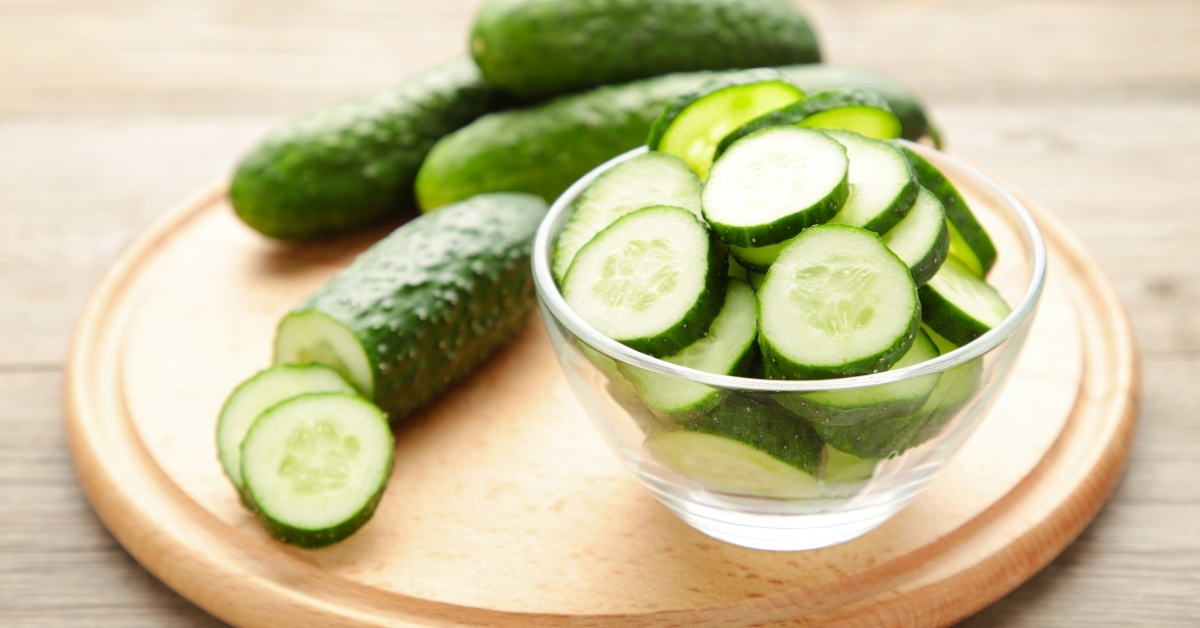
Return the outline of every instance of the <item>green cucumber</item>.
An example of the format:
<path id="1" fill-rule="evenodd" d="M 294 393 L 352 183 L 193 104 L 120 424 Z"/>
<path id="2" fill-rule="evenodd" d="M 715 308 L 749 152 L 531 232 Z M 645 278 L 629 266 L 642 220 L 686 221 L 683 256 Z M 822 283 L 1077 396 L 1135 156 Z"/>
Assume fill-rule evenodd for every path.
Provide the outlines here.
<path id="1" fill-rule="evenodd" d="M 229 194 L 234 211 L 246 224 L 266 236 L 283 240 L 303 240 L 340 234 L 389 217 L 398 218 L 415 210 L 413 187 L 419 166 L 436 141 L 486 113 L 500 108 L 509 102 L 498 89 L 484 82 L 473 62 L 463 58 L 411 77 L 394 88 L 310 114 L 276 129 L 260 141 L 240 161 L 233 176 Z"/>
<path id="2" fill-rule="evenodd" d="M 793 127 L 771 127 L 748 136 L 730 148 L 715 164 L 702 192 L 703 215 L 714 231 L 728 244 L 743 247 L 760 247 L 781 242 L 793 237 L 809 226 L 825 222 L 838 213 L 848 194 L 848 171 L 854 166 L 847 161 L 845 148 L 823 132 Z"/>
<path id="3" fill-rule="evenodd" d="M 701 220 L 686 209 L 668 206 L 651 206 L 627 214 L 599 233 L 578 252 L 563 282 L 561 295 L 573 311 L 604 335 L 639 351 L 658 357 L 675 354 L 702 337 L 717 316 L 724 301 L 727 282 L 728 254 Z"/>
<path id="4" fill-rule="evenodd" d="M 974 272 L 981 277 L 985 277 L 995 263 L 997 252 L 986 231 L 978 221 L 959 192 L 943 173 L 911 148 L 901 143 L 896 143 L 911 164 L 918 182 L 933 193 L 943 205 L 949 225 L 951 238 L 951 253 L 965 263 Z"/>
<path id="5" fill-rule="evenodd" d="M 792 241 L 790 239 L 779 243 L 758 247 L 750 247 L 730 246 L 730 254 L 743 266 L 753 272 L 765 274 L 783 249 Z"/>
<path id="6" fill-rule="evenodd" d="M 727 134 L 717 146 L 716 155 L 722 154 L 734 141 L 767 127 L 793 125 L 812 128 L 849 130 L 874 139 L 887 139 L 899 137 L 902 125 L 881 95 L 861 88 L 843 87 L 807 95 L 800 100 L 768 112 L 743 124 Z"/>
<path id="7" fill-rule="evenodd" d="M 883 241 L 909 268 L 915 284 L 920 287 L 936 274 L 947 257 L 950 241 L 948 225 L 942 205 L 933 194 L 924 188 L 920 188 L 917 199 L 908 213 L 900 222 L 881 237 Z"/>
<path id="8" fill-rule="evenodd" d="M 897 224 L 907 213 L 916 199 L 920 187 L 905 156 L 890 143 L 871 139 L 852 132 L 831 130 L 825 133 L 844 145 L 849 159 L 849 193 L 840 211 L 829 222 L 864 228 L 879 234 L 885 233 Z"/>
<path id="9" fill-rule="evenodd" d="M 661 358 L 667 362 L 705 372 L 726 375 L 742 375 L 757 356 L 757 301 L 753 289 L 746 283 L 732 278 L 726 290 L 725 302 L 705 336 L 675 354 Z M 618 365 L 622 372 L 638 391 L 646 406 L 660 413 L 671 415 L 705 409 L 720 399 L 720 390 L 706 385 L 629 366 Z"/>
<path id="10" fill-rule="evenodd" d="M 692 91 L 680 95 L 670 101 L 652 127 L 646 143 L 651 150 L 673 154 L 681 158 L 694 169 L 701 179 L 706 179 L 712 164 L 718 144 L 725 135 L 743 123 L 764 113 L 801 99 L 805 94 L 776 71 L 768 67 L 718 75 Z"/>
<path id="11" fill-rule="evenodd" d="M 466 375 L 523 327 L 533 302 L 530 257 L 533 236 L 546 210 L 545 202 L 531 195 L 509 193 L 480 196 L 412 220 L 376 244 L 296 307 L 278 326 L 275 344 L 275 363 L 321 363 L 337 370 L 367 398 L 374 400 L 394 422 L 401 420 L 436 397 L 443 390 Z"/>
<path id="12" fill-rule="evenodd" d="M 692 211 L 697 217 L 701 216 L 700 199 L 701 183 L 693 171 L 680 159 L 670 154 L 651 152 L 625 161 L 606 171 L 588 186 L 573 202 L 570 217 L 559 236 L 555 246 L 552 267 L 556 280 L 561 283 L 577 252 L 597 234 L 617 219 L 635 210 L 654 205 L 671 205 Z"/>
<path id="13" fill-rule="evenodd" d="M 359 529 L 371 518 L 387 484 L 393 462 L 393 437 L 385 415 L 374 405 L 358 396 L 339 393 L 303 394 L 274 406 L 257 418 L 247 432 L 241 447 L 241 473 L 256 514 L 268 531 L 279 540 L 307 548 L 319 548 L 342 540 Z"/>
<path id="14" fill-rule="evenodd" d="M 846 225 L 819 225 L 805 230 L 779 255 L 758 292 L 760 319 L 760 345 L 769 376 L 796 379 L 819 379 L 867 374 L 888 369 L 906 353 L 914 342 L 921 315 L 917 292 L 907 267 L 872 232 Z"/>
<path id="15" fill-rule="evenodd" d="M 951 342 L 960 346 L 968 343 L 1000 324 L 1012 309 L 999 293 L 957 258 L 950 256 L 933 278 L 919 289 L 922 312 L 922 321 L 930 328 Z"/>
<path id="16" fill-rule="evenodd" d="M 823 64 L 804 64 L 787 66 L 779 68 L 787 78 L 809 94 L 835 88 L 852 87 L 867 89 L 884 97 L 890 109 L 901 122 L 901 137 L 913 141 L 929 136 L 935 140 L 935 145 L 941 146 L 938 134 L 925 112 L 924 106 L 917 94 L 907 86 L 891 78 L 861 69 Z"/>
<path id="17" fill-rule="evenodd" d="M 262 370 L 236 387 L 223 405 L 218 417 L 216 432 L 218 456 L 225 473 L 239 493 L 244 505 L 251 506 L 241 474 L 240 461 L 240 447 L 246 433 L 255 420 L 266 410 L 279 403 L 302 394 L 324 392 L 355 393 L 355 389 L 335 370 L 316 364 L 299 365 L 281 365 Z"/>
<path id="18" fill-rule="evenodd" d="M 488 0 L 477 10 L 471 32 L 471 50 L 488 81 L 523 96 L 540 97 L 674 72 L 756 67 L 820 61 L 820 54 L 815 35 L 803 11 L 787 0 L 673 0 L 666 2 L 643 2 L 639 0 L 592 0 L 588 2 L 563 2 L 559 0 Z"/>

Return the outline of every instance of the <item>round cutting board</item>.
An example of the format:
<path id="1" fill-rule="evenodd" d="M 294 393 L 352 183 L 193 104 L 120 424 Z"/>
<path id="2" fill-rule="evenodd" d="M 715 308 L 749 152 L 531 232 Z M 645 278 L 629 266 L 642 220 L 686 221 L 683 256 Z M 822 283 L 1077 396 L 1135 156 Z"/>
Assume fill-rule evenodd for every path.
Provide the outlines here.
<path id="1" fill-rule="evenodd" d="M 118 540 L 157 577 L 212 614 L 238 625 L 696 625 L 701 624 L 946 625 L 980 609 L 1031 576 L 1075 538 L 1105 500 L 1124 463 L 1136 421 L 1137 359 L 1127 320 L 1112 287 L 1091 258 L 1048 213 L 1033 208 L 1051 251 L 1049 281 L 1028 343 L 1002 396 L 968 444 L 915 502 L 881 527 L 849 543 L 807 552 L 763 552 L 723 544 L 689 528 L 651 498 L 603 445 L 569 391 L 538 319 L 484 368 L 396 432 L 396 467 L 376 517 L 348 541 L 312 552 L 274 542 L 239 504 L 218 463 L 214 443 L 215 416 L 236 383 L 269 364 L 274 325 L 283 313 L 386 231 L 300 246 L 271 243 L 239 224 L 226 204 L 223 186 L 216 186 L 166 217 L 126 251 L 107 275 L 82 315 L 72 346 L 66 382 L 66 429 L 77 472 L 92 505 Z"/>

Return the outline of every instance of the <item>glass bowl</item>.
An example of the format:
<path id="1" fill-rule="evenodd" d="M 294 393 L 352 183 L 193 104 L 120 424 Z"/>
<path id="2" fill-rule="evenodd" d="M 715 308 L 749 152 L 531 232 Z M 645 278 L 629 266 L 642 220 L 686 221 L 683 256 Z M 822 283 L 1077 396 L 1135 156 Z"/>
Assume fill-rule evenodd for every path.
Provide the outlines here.
<path id="1" fill-rule="evenodd" d="M 974 341 L 921 364 L 870 375 L 829 380 L 785 381 L 718 375 L 685 368 L 639 353 L 600 334 L 567 306 L 550 272 L 554 241 L 571 213 L 573 201 L 600 173 L 646 150 L 644 146 L 610 160 L 576 182 L 553 205 L 535 237 L 533 252 L 533 272 L 540 308 L 557 357 L 578 400 L 609 447 L 658 500 L 694 528 L 714 538 L 745 547 L 772 550 L 814 549 L 847 541 L 876 528 L 913 500 L 979 425 L 1004 385 L 1027 334 L 1043 287 L 1046 268 L 1045 244 L 1033 219 L 1018 199 L 971 166 L 923 145 L 908 144 L 950 178 L 992 238 L 1000 255 L 988 278 L 1013 308 L 1005 321 Z M 683 411 L 665 411 L 655 392 L 682 385 L 699 392 L 703 402 Z M 917 406 L 904 401 L 861 404 L 859 400 L 903 399 L 903 388 L 933 388 L 933 393 Z"/>

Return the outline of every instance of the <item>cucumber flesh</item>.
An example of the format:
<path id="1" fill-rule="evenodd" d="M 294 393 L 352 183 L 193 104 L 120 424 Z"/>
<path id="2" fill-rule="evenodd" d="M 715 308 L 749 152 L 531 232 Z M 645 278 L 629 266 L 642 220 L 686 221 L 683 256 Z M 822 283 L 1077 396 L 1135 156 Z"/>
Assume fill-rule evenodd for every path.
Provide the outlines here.
<path id="1" fill-rule="evenodd" d="M 711 175 L 702 192 L 703 216 L 723 240 L 733 246 L 760 247 L 781 242 L 795 236 L 807 227 L 827 221 L 837 213 L 848 193 L 847 173 L 850 166 L 843 146 L 822 132 L 794 127 L 772 127 L 748 136 L 736 143 L 714 164 Z"/>
<path id="2" fill-rule="evenodd" d="M 322 547 L 342 540 L 357 530 L 370 519 L 387 483 L 393 462 L 393 438 L 386 416 L 374 405 L 358 396 L 335 393 L 300 395 L 275 406 L 260 416 L 247 433 L 242 445 L 241 468 L 248 492 L 256 507 L 256 514 L 270 533 L 280 540 L 308 548 Z"/>
<path id="3" fill-rule="evenodd" d="M 950 238 L 944 210 L 941 204 L 933 194 L 921 187 L 916 201 L 906 216 L 882 237 L 883 242 L 909 267 L 915 284 L 921 286 L 934 276 L 945 260 L 949 250 Z"/>
<path id="4" fill-rule="evenodd" d="M 670 102 L 652 128 L 647 143 L 650 149 L 670 153 L 678 156 L 691 166 L 702 180 L 707 178 L 718 144 L 725 135 L 743 123 L 763 113 L 796 101 L 804 96 L 804 92 L 782 77 L 778 71 L 767 69 L 755 69 L 720 76 L 691 92 L 683 94 Z"/>
<path id="5" fill-rule="evenodd" d="M 667 206 L 654 206 L 635 211 L 619 219 L 596 236 L 579 251 L 563 282 L 562 295 L 573 310 L 601 333 L 636 350 L 658 357 L 674 354 L 703 337 L 723 305 L 727 282 L 728 254 L 702 222 L 686 209 Z"/>
<path id="6" fill-rule="evenodd" d="M 949 257 L 938 272 L 929 282 L 920 288 L 923 323 L 951 342 L 960 346 L 970 342 L 1001 323 L 1011 310 L 1000 294 L 962 262 L 954 257 Z"/>
<path id="7" fill-rule="evenodd" d="M 786 248 L 772 266 L 758 292 L 760 317 L 760 344 L 768 373 L 776 378 L 815 379 L 859 375 L 886 370 L 903 356 L 913 344 L 920 318 L 920 306 L 909 270 L 872 232 L 845 225 L 821 225 L 807 229 Z"/>
<path id="8" fill-rule="evenodd" d="M 899 137 L 901 131 L 900 122 L 890 111 L 871 106 L 861 105 L 859 106 L 845 106 L 813 114 L 798 123 L 802 127 L 832 130 L 842 130 L 854 132 L 873 139 L 891 139 Z"/>
<path id="9" fill-rule="evenodd" d="M 684 430 L 658 433 L 646 439 L 644 445 L 654 458 L 669 468 L 699 483 L 716 490 L 735 494 L 784 499 L 814 498 L 820 495 L 818 483 L 812 475 L 747 444 L 733 439 L 706 433 Z"/>
<path id="10" fill-rule="evenodd" d="M 782 251 L 792 240 L 786 240 L 780 243 L 759 247 L 747 247 L 731 246 L 730 251 L 732 256 L 751 271 L 759 273 L 766 273 L 770 266 Z"/>
<path id="11" fill-rule="evenodd" d="M 739 375 L 749 359 L 753 358 L 756 348 L 754 341 L 757 334 L 757 301 L 753 290 L 746 282 L 731 279 L 727 288 L 724 305 L 705 336 L 676 354 L 661 358 L 665 361 L 704 372 L 728 375 Z M 652 409 L 665 414 L 674 414 L 699 409 L 717 400 L 719 390 L 706 385 L 621 365 L 621 370 L 637 389 L 646 405 Z"/>
<path id="12" fill-rule="evenodd" d="M 865 136 L 880 139 L 897 138 L 901 132 L 901 124 L 883 97 L 871 91 L 859 88 L 847 87 L 827 90 L 808 95 L 798 101 L 766 113 L 744 124 L 725 136 L 717 147 L 716 156 L 721 155 L 734 141 L 767 127 L 791 125 L 821 129 L 839 129 L 857 132 Z"/>
<path id="13" fill-rule="evenodd" d="M 374 370 L 364 349 L 354 332 L 341 322 L 319 311 L 309 310 L 290 314 L 281 321 L 277 331 L 275 347 L 275 364 L 320 364 L 330 367 L 348 381 L 366 398 L 373 398 L 375 393 Z"/>
<path id="14" fill-rule="evenodd" d="M 919 188 L 908 162 L 900 151 L 889 143 L 864 137 L 856 133 L 830 130 L 827 134 L 844 145 L 849 159 L 849 193 L 841 210 L 829 222 L 861 227 L 880 234 L 885 233 L 898 223 L 907 213 L 916 199 Z"/>
<path id="15" fill-rule="evenodd" d="M 259 372 L 239 385 L 228 397 L 219 414 L 216 431 L 218 455 L 224 471 L 246 503 L 240 463 L 240 447 L 246 433 L 255 420 L 266 410 L 288 399 L 305 393 L 334 392 L 355 394 L 355 389 L 335 370 L 316 364 L 275 366 Z"/>
<path id="16" fill-rule="evenodd" d="M 570 218 L 558 238 L 553 256 L 553 269 L 556 280 L 561 283 L 577 252 L 598 233 L 622 216 L 640 208 L 656 205 L 668 205 L 685 208 L 701 218 L 700 197 L 701 184 L 694 172 L 679 158 L 666 153 L 650 152 L 621 163 L 601 175 L 575 200 Z"/>

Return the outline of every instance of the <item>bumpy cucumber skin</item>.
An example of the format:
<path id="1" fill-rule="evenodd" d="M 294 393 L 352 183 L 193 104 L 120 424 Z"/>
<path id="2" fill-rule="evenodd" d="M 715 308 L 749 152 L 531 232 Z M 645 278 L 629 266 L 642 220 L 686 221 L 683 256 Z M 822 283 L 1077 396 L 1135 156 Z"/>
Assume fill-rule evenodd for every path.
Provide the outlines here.
<path id="1" fill-rule="evenodd" d="M 785 0 L 591 0 L 570 3 L 559 0 L 488 0 L 477 11 L 471 33 L 471 51 L 488 81 L 526 97 L 541 97 L 674 72 L 756 67 L 820 61 L 818 41 L 805 15 L 793 4 Z"/>
<path id="2" fill-rule="evenodd" d="M 234 172 L 229 197 L 237 215 L 248 225 L 268 237 L 283 240 L 305 240 L 346 232 L 387 217 L 399 217 L 415 208 L 413 185 L 420 164 L 435 141 L 509 102 L 500 90 L 485 83 L 472 61 L 464 57 L 417 75 L 391 89 L 310 114 L 274 130 L 244 156 Z"/>
<path id="3" fill-rule="evenodd" d="M 671 123 L 685 110 L 700 98 L 729 88 L 766 82 L 777 82 L 788 88 L 792 84 L 775 68 L 755 68 L 746 70 L 716 74 L 709 80 L 694 88 L 676 96 L 666 103 L 662 111 L 651 127 L 646 143 L 651 150 L 657 150 Z"/>
<path id="4" fill-rule="evenodd" d="M 897 142 L 897 146 L 908 160 L 920 185 L 933 193 L 943 205 L 948 220 L 953 224 L 977 258 L 980 268 L 974 268 L 970 260 L 962 260 L 985 277 L 996 261 L 997 253 L 995 247 L 987 233 L 977 220 L 958 191 L 942 172 L 910 148 Z"/>
<path id="5" fill-rule="evenodd" d="M 528 194 L 500 193 L 479 196 L 410 221 L 358 257 L 352 264 L 296 307 L 293 315 L 317 310 L 341 323 L 355 334 L 374 369 L 375 401 L 395 423 L 435 398 L 439 393 L 468 374 L 523 327 L 533 304 L 530 258 L 533 236 L 548 207 L 542 200 Z"/>
<path id="6" fill-rule="evenodd" d="M 680 428 L 723 437 L 743 443 L 813 476 L 817 475 L 822 459 L 822 442 L 816 431 L 807 423 L 786 409 L 769 401 L 735 394 L 728 397 L 712 410 L 704 413 L 694 413 L 675 419 Z"/>
<path id="7" fill-rule="evenodd" d="M 538 195 L 550 203 L 576 180 L 605 161 L 642 144 L 652 123 L 670 98 L 707 80 L 711 73 L 687 73 L 663 76 L 562 97 L 543 104 L 485 115 L 471 124 L 439 141 L 429 153 L 417 176 L 416 193 L 421 210 L 427 211 L 477 194 L 498 191 L 519 191 Z"/>
<path id="8" fill-rule="evenodd" d="M 902 129 L 901 138 L 915 141 L 925 136 L 935 136 L 936 132 L 930 122 L 923 105 L 916 93 L 906 86 L 890 78 L 860 69 L 822 64 L 787 65 L 779 68 L 784 75 L 808 94 L 840 87 L 857 87 L 869 90 L 883 96 L 892 111 L 901 121 Z"/>
<path id="9" fill-rule="evenodd" d="M 718 144 L 716 155 L 720 156 L 732 143 L 745 136 L 770 126 L 795 125 L 811 115 L 837 108 L 852 106 L 868 106 L 892 112 L 887 100 L 880 95 L 862 88 L 845 87 L 828 90 L 809 95 L 795 103 L 767 113 L 744 124 L 730 133 Z"/>

